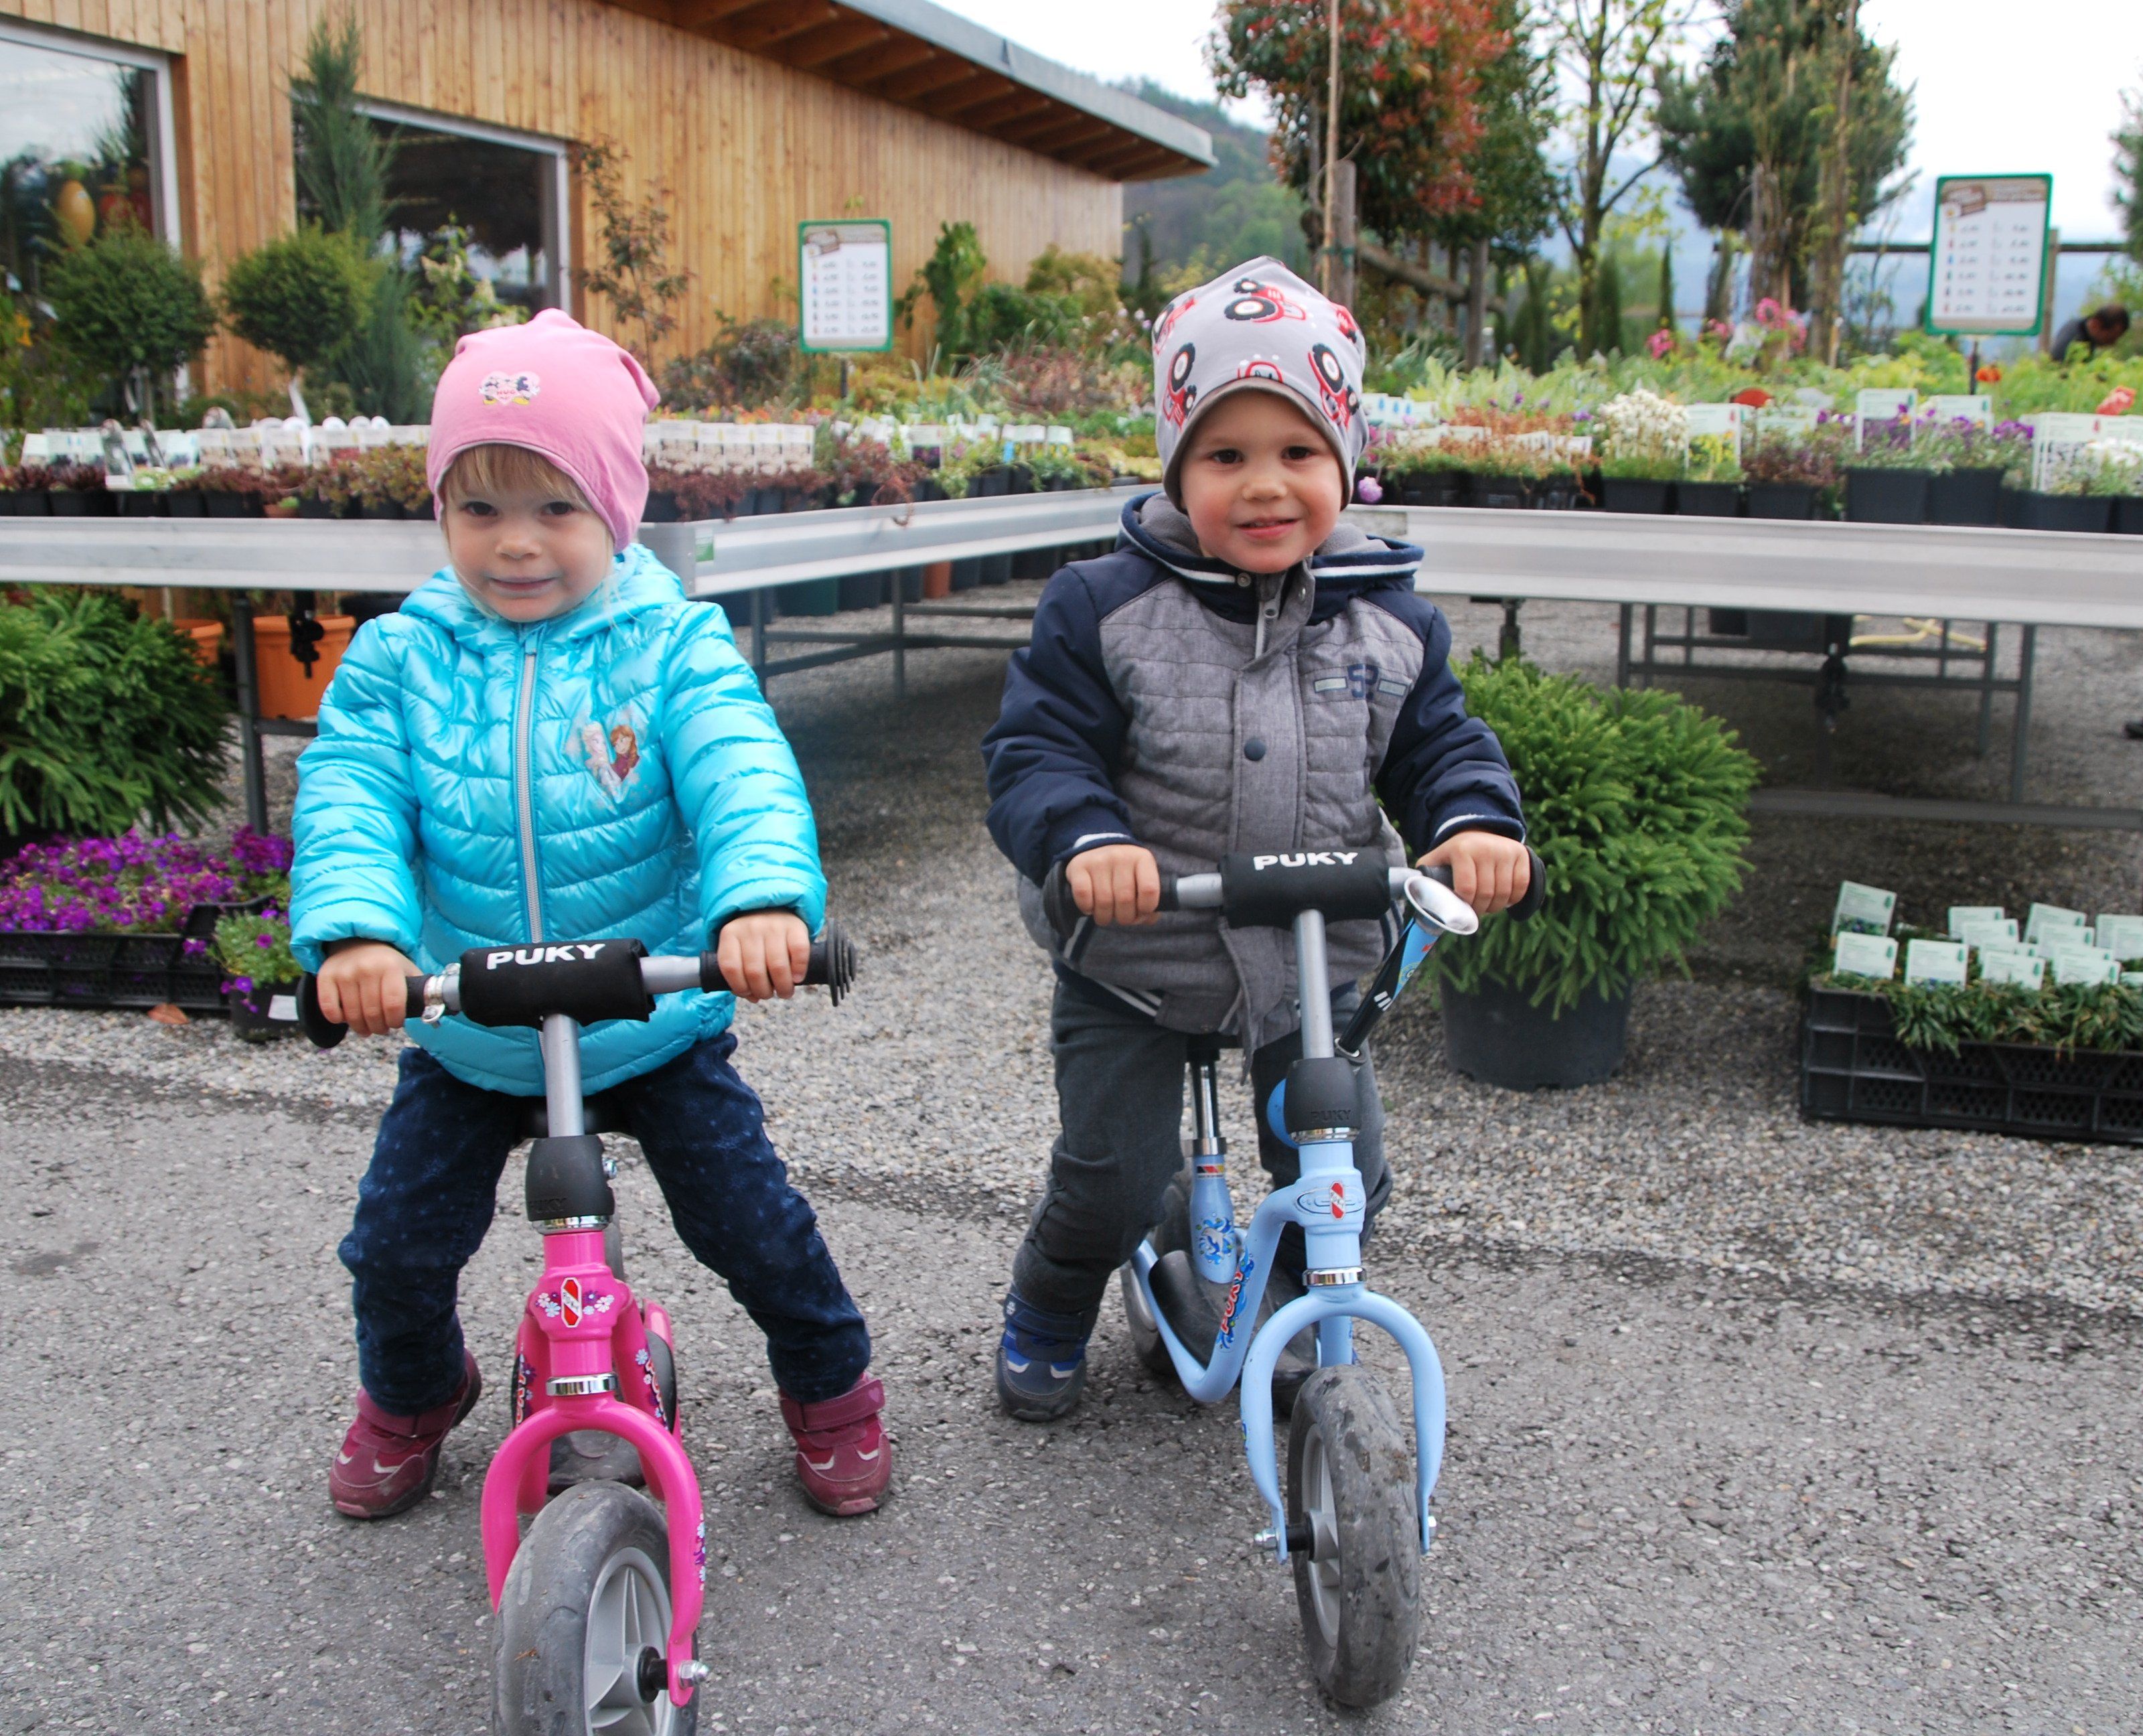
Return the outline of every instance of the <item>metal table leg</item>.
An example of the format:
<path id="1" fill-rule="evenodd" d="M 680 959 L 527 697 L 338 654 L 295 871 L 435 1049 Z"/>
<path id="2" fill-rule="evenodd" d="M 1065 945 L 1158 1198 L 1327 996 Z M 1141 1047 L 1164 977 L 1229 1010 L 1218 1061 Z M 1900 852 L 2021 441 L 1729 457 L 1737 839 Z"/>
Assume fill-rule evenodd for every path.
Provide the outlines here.
<path id="1" fill-rule="evenodd" d="M 763 694 L 766 685 L 767 644 L 766 590 L 762 586 L 751 592 L 751 621 L 753 635 L 752 664 Z"/>
<path id="2" fill-rule="evenodd" d="M 2018 672 L 2011 761 L 2010 800 L 2013 804 L 2023 802 L 2027 780 L 2028 741 L 2036 643 L 2036 626 L 2029 625 L 2021 627 Z"/>
<path id="3" fill-rule="evenodd" d="M 1631 677 L 1631 644 L 1634 606 L 1626 603 L 1620 605 L 1616 660 L 1616 685 L 1618 688 L 1628 688 Z"/>
<path id="4" fill-rule="evenodd" d="M 1980 701 L 1976 752 L 1976 756 L 1984 759 L 1990 749 L 1992 708 L 1999 628 L 1996 623 L 1986 623 L 1985 648 L 1982 661 Z"/>
<path id="5" fill-rule="evenodd" d="M 892 575 L 892 598 L 893 687 L 896 701 L 904 700 L 906 640 L 904 621 L 906 569 L 896 569 Z"/>
<path id="6" fill-rule="evenodd" d="M 233 593 L 232 609 L 238 725 L 246 823 L 254 831 L 265 833 L 269 825 L 259 712 L 259 699 L 253 607 L 250 593 L 240 590 Z"/>

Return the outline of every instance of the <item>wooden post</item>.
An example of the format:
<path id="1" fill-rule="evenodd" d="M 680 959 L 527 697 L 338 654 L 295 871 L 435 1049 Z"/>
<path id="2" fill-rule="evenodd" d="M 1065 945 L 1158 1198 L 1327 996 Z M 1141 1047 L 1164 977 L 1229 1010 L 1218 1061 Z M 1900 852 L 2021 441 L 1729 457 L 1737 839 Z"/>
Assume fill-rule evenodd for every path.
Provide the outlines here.
<path id="1" fill-rule="evenodd" d="M 2055 296 L 2057 285 L 2057 267 L 2060 248 L 2060 231 L 2049 228 L 2046 236 L 2046 252 L 2043 267 L 2041 319 L 2037 339 L 2037 348 L 2041 353 L 2051 354 L 2052 338 L 2056 329 Z M 2022 801 L 2020 794 L 2012 799 Z M 2027 629 L 2027 640 L 2031 630 Z"/>
<path id="2" fill-rule="evenodd" d="M 1467 292 L 1467 326 L 1463 358 L 1464 365 L 1469 368 L 1481 366 L 1489 352 L 1486 341 L 1488 293 L 1487 277 L 1490 268 L 1490 242 L 1483 237 L 1472 245 Z"/>
<path id="3" fill-rule="evenodd" d="M 1327 293 L 1334 301 L 1351 309 L 1356 295 L 1358 223 L 1356 166 L 1351 159 L 1334 163 L 1332 181 L 1337 202 L 1332 206 L 1334 226 L 1329 239 L 1330 280 Z"/>

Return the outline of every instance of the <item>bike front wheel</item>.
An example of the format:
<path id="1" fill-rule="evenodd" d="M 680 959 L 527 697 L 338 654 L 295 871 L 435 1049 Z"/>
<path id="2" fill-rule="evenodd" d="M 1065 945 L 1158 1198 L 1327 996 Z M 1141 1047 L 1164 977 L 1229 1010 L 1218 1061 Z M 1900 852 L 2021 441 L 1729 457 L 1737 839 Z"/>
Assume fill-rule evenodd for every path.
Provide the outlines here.
<path id="1" fill-rule="evenodd" d="M 1382 1384 L 1356 1365 L 1321 1368 L 1306 1380 L 1295 1402 L 1289 1428 L 1287 1493 L 1291 1534 L 1306 1536 L 1304 1547 L 1289 1547 L 1304 1645 L 1314 1677 L 1325 1694 L 1341 1705 L 1364 1709 L 1379 1704 L 1398 1691 L 1410 1669 L 1419 1634 L 1420 1535 L 1414 1511 L 1414 1462 L 1395 1407 Z"/>
<path id="2" fill-rule="evenodd" d="M 544 1506 L 514 1558 L 499 1608 L 495 1652 L 494 1726 L 500 1736 L 691 1736 L 698 1727 L 702 1688 L 681 1708 L 667 1694 L 666 1657 L 671 1613 L 667 1539 L 661 1514 L 646 1497 L 612 1482 L 576 1484 Z"/>

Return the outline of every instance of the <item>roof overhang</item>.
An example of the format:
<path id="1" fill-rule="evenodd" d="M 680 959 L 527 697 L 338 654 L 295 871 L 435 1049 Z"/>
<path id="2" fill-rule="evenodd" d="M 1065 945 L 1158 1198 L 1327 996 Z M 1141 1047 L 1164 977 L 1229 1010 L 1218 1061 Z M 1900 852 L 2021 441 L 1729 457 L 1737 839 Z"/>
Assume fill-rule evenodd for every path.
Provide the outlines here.
<path id="1" fill-rule="evenodd" d="M 1215 161 L 1206 131 L 1113 87 L 1052 62 L 926 0 L 611 0 L 611 3 L 865 92 L 1116 181 L 1156 180 L 1202 172 Z"/>

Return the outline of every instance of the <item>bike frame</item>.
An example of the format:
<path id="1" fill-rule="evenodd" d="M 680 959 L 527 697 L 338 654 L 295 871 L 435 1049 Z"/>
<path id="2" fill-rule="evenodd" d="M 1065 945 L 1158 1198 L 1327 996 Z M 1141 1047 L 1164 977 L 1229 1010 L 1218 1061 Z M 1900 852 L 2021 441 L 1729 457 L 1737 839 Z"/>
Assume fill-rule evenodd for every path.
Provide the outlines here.
<path id="1" fill-rule="evenodd" d="M 623 1438 L 637 1450 L 649 1491 L 666 1509 L 673 1611 L 666 1657 L 671 1699 L 681 1707 L 695 1690 L 687 1670 L 705 1595 L 705 1529 L 696 1476 L 662 1403 L 648 1344 L 647 1324 L 666 1328 L 666 1314 L 651 1305 L 646 1324 L 628 1284 L 609 1267 L 605 1245 L 606 1219 L 568 1219 L 543 1229 L 544 1265 L 517 1333 L 512 1427 L 486 1475 L 481 1504 L 482 1534 L 492 1605 L 497 1610 L 521 1540 L 520 1517 L 540 1511 L 547 1498 L 550 1442 L 568 1431 L 592 1430 Z M 563 1014 L 546 1016 L 540 1031 L 549 1131 L 554 1137 L 585 1132 L 578 1023 Z M 620 1367 L 634 1372 L 621 1382 Z"/>
<path id="2" fill-rule="evenodd" d="M 1315 1327 L 1319 1367 L 1354 1363 L 1353 1323 L 1358 1318 L 1382 1328 L 1398 1343 L 1412 1368 L 1417 1465 L 1417 1505 L 1422 1550 L 1431 1548 L 1436 1526 L 1429 1506 L 1443 1461 L 1447 1392 L 1441 1361 L 1426 1328 L 1399 1303 L 1366 1287 L 1362 1279 L 1361 1231 L 1367 1198 L 1349 1128 L 1300 1141 L 1300 1180 L 1266 1196 L 1244 1233 L 1233 1229 L 1224 1180 L 1215 1173 L 1218 1147 L 1209 1080 L 1194 1084 L 1194 1155 L 1206 1199 L 1219 1205 L 1219 1224 L 1193 1223 L 1193 1238 L 1232 1237 L 1236 1251 L 1233 1274 L 1214 1346 L 1200 1360 L 1171 1328 L 1154 1294 L 1151 1275 L 1159 1259 L 1149 1239 L 1134 1251 L 1133 1270 L 1146 1304 L 1187 1393 L 1201 1404 L 1217 1402 L 1240 1380 L 1240 1415 L 1252 1479 L 1274 1516 L 1270 1536 L 1278 1561 L 1289 1559 L 1285 1505 L 1279 1486 L 1273 1435 L 1272 1376 L 1283 1348 L 1299 1332 Z M 1294 921 L 1304 1058 L 1324 1059 L 1335 1055 L 1323 914 L 1309 909 Z M 1304 1229 L 1310 1293 L 1283 1306 L 1253 1335 L 1236 1332 L 1238 1318 L 1255 1319 L 1282 1231 L 1291 1222 Z M 1435 943 L 1433 935 L 1411 921 L 1394 954 L 1404 964 L 1401 983 Z"/>

